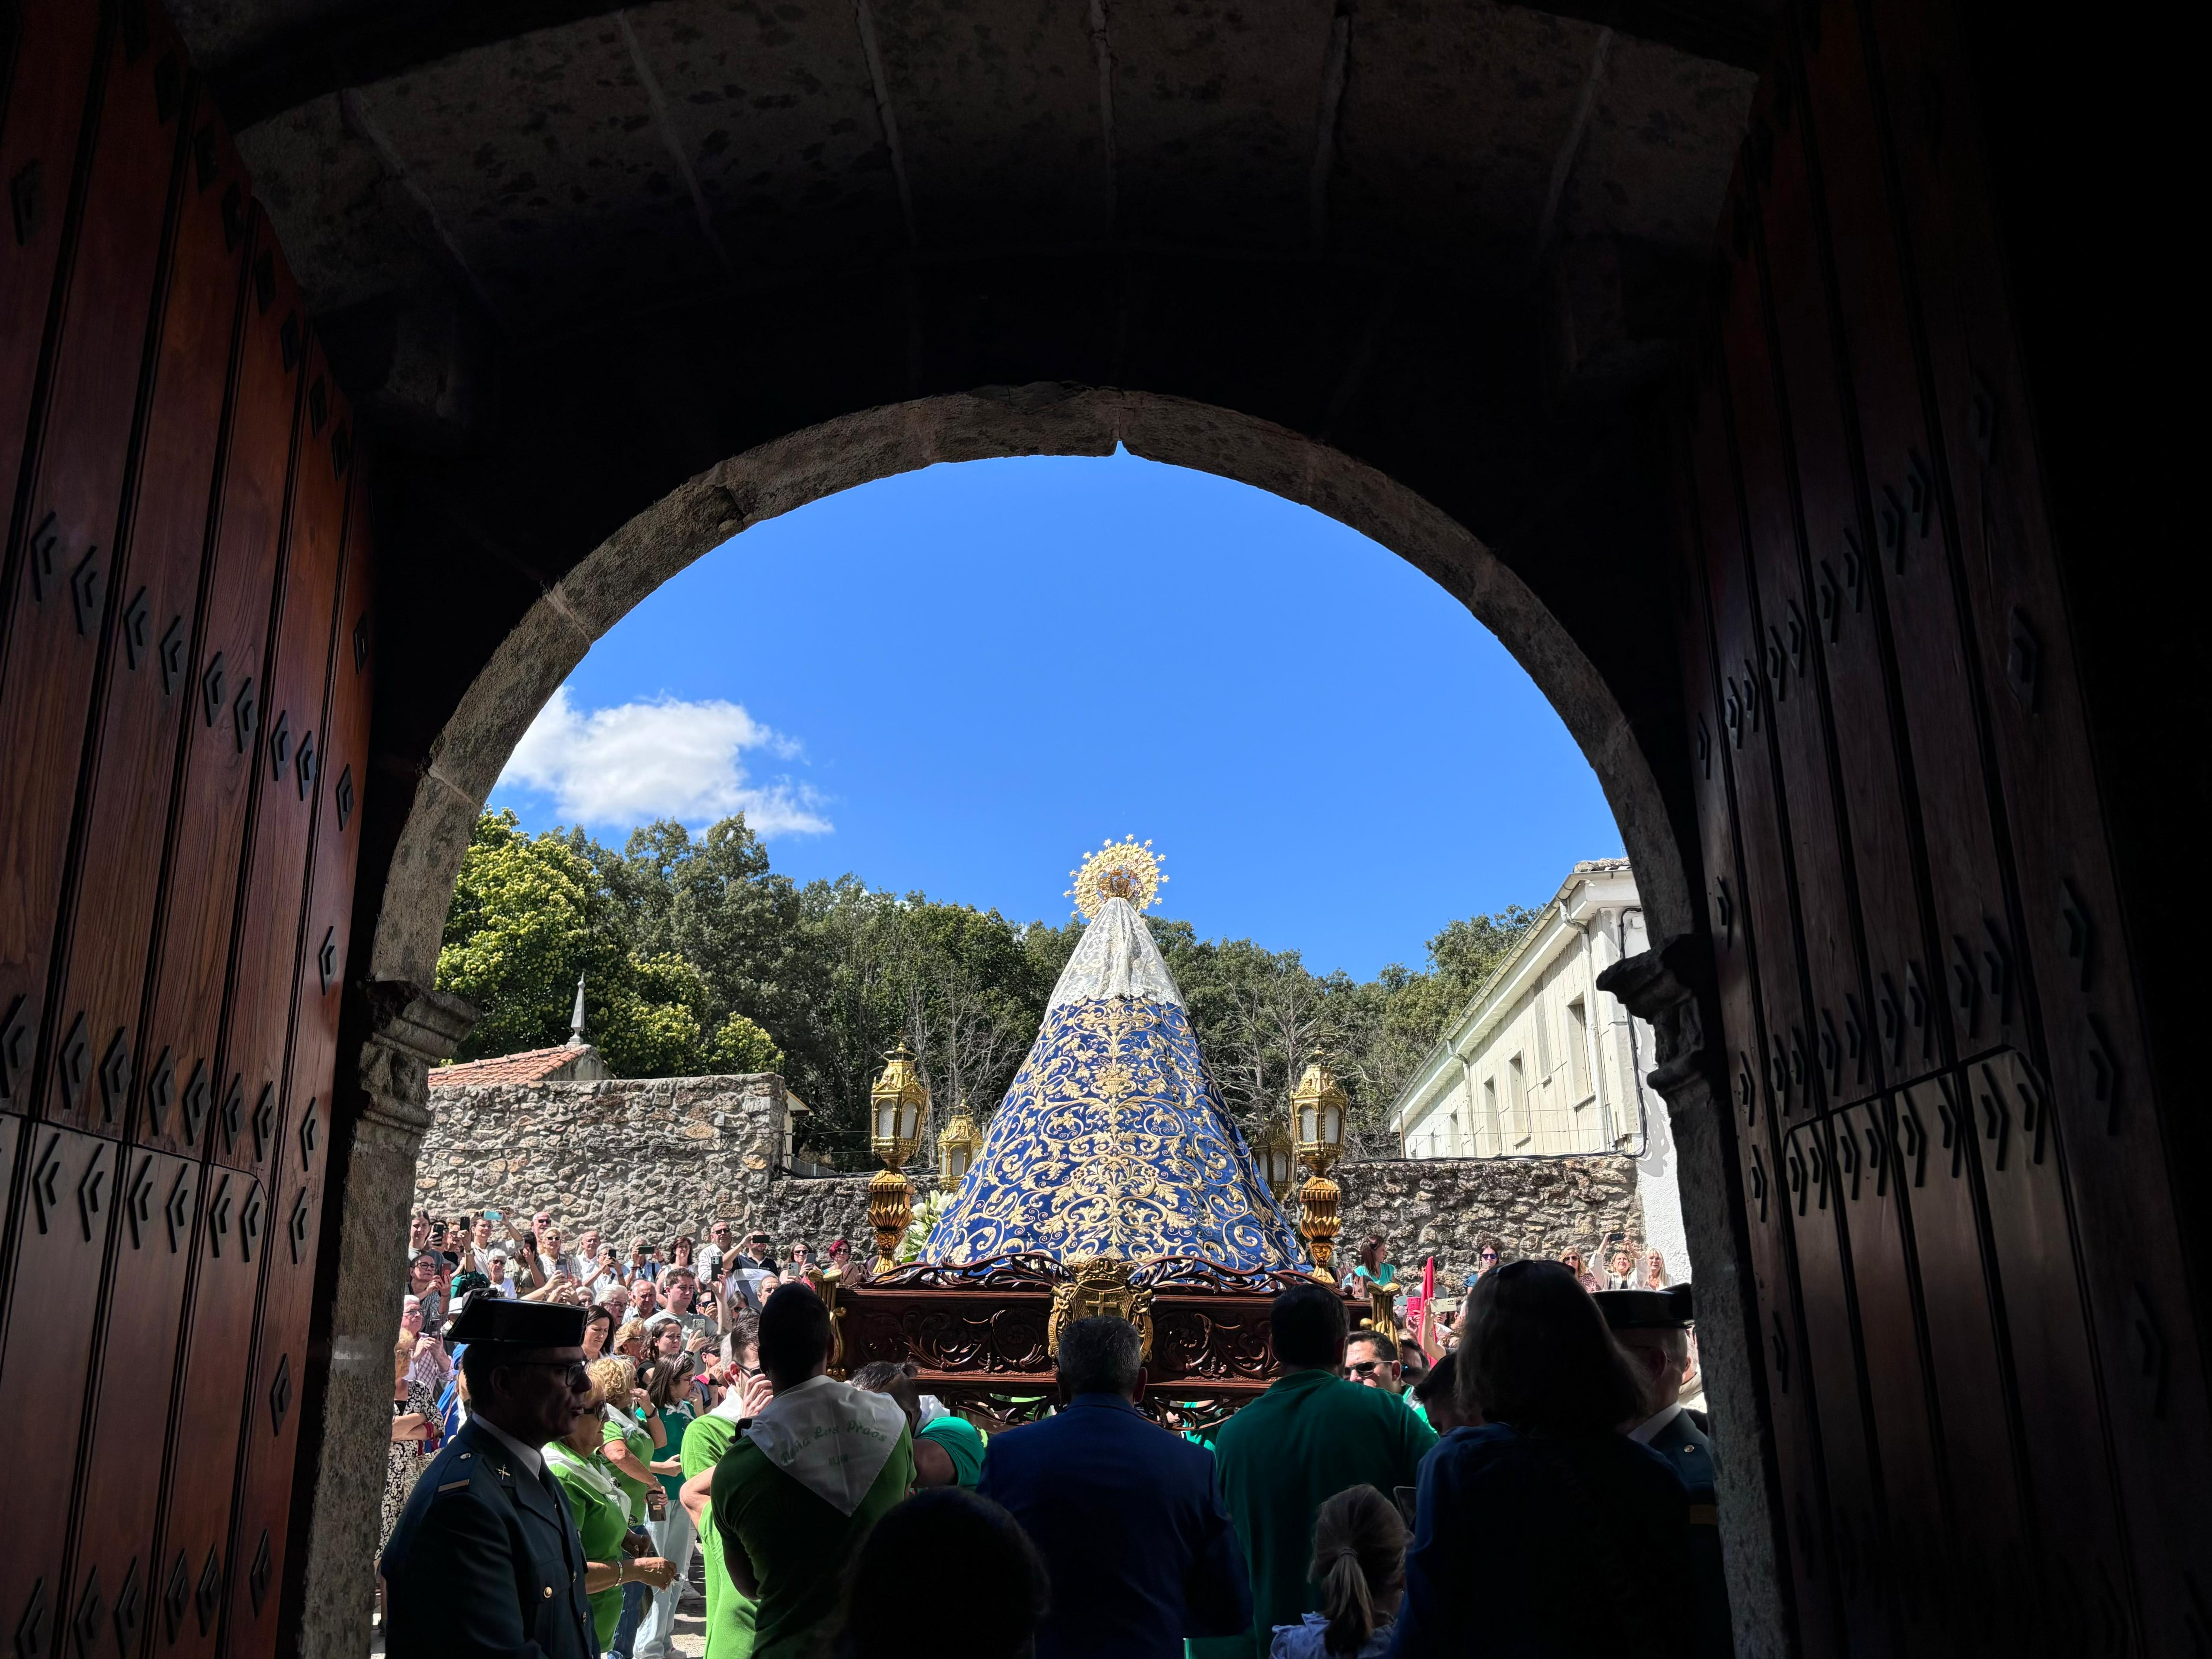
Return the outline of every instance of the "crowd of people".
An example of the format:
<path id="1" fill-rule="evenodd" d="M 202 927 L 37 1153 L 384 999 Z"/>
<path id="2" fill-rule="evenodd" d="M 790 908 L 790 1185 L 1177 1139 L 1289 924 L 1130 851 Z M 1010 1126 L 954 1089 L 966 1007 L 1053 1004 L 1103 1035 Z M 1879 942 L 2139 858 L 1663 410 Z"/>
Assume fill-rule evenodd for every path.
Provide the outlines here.
<path id="1" fill-rule="evenodd" d="M 1212 1431 L 1168 1433 L 1139 1409 L 1146 1387 L 1138 1328 L 1113 1317 L 1072 1321 L 1059 1335 L 1056 1404 L 1035 1423 L 983 1429 L 919 1390 L 914 1366 L 878 1363 L 830 1378 L 831 1325 L 811 1251 L 713 1225 L 705 1248 L 636 1237 L 625 1254 L 584 1232 L 572 1257 L 544 1212 L 518 1238 L 495 1212 L 456 1229 L 415 1218 L 407 1306 L 394 1356 L 393 1457 L 380 1565 L 387 1652 L 664 1659 L 696 1549 L 703 1558 L 707 1659 L 812 1659 L 816 1656 L 1155 1656 L 1162 1659 L 1376 1659 L 1379 1655 L 1609 1655 L 1626 1645 L 1701 1658 L 1729 1651 L 1705 1421 L 1680 1396 L 1692 1370 L 1688 1287 L 1629 1284 L 1636 1260 L 1594 1285 L 1577 1261 L 1483 1261 L 1453 1318 L 1393 1330 L 1359 1323 L 1391 1268 L 1381 1238 L 1368 1240 L 1345 1286 L 1293 1285 L 1269 1310 L 1278 1380 Z M 1623 1545 L 1597 1576 L 1559 1541 L 1598 1526 Z M 529 1558 L 520 1571 L 486 1571 L 487 1550 Z"/>

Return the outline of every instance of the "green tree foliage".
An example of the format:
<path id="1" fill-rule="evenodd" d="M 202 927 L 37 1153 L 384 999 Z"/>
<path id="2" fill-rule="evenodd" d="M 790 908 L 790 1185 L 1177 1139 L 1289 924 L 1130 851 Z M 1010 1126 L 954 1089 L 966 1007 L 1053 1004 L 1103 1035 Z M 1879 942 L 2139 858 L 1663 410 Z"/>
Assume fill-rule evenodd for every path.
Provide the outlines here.
<path id="1" fill-rule="evenodd" d="M 618 853 L 578 831 L 526 837 L 512 811 L 482 817 L 462 870 L 441 951 L 438 983 L 483 1011 L 461 1059 L 564 1042 L 578 974 L 585 975 L 587 1031 L 618 1077 L 779 1071 L 810 1109 L 799 1138 L 815 1156 L 855 1169 L 867 1164 L 867 1091 L 885 1051 L 902 1040 L 911 1045 L 933 1097 L 932 1132 L 963 1103 L 979 1118 L 995 1108 L 1035 1036 L 1053 986 L 1082 933 L 1079 922 L 1016 924 L 1000 914 L 872 889 L 854 876 L 799 885 L 777 872 L 741 816 L 722 820 L 699 837 L 666 820 L 637 829 Z M 1202 941 L 1187 921 L 1152 918 L 1148 924 L 1184 994 L 1194 1028 L 1231 1112 L 1251 1124 L 1284 1111 L 1291 1085 L 1316 1054 L 1327 1051 L 1351 1098 L 1349 1133 L 1359 1151 L 1393 1152 L 1380 1124 L 1391 1100 L 1536 913 L 1514 908 L 1451 922 L 1429 941 L 1423 970 L 1393 964 L 1371 981 L 1311 973 L 1295 951 L 1272 951 L 1249 939 Z"/>

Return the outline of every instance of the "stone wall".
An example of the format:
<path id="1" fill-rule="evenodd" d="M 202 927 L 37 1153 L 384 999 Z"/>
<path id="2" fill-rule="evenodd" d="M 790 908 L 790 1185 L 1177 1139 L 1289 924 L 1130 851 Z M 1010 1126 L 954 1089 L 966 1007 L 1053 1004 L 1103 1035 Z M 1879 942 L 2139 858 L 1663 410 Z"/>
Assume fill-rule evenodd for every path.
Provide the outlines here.
<path id="1" fill-rule="evenodd" d="M 1346 1260 L 1369 1234 L 1382 1233 L 1402 1275 L 1413 1271 L 1425 1255 L 1437 1256 L 1439 1286 L 1456 1287 L 1474 1269 L 1481 1237 L 1498 1239 L 1504 1259 L 1555 1258 L 1570 1245 L 1580 1246 L 1594 1270 L 1603 1270 L 1596 1257 L 1601 1241 L 1617 1231 L 1640 1245 L 1644 1227 L 1634 1160 L 1616 1154 L 1545 1158 L 1391 1160 L 1346 1164 L 1334 1173 L 1342 1189 L 1339 1245 Z"/>
<path id="2" fill-rule="evenodd" d="M 596 1224 L 609 1242 L 624 1245 L 640 1231 L 665 1242 L 679 1232 L 695 1232 L 709 1215 L 750 1222 L 771 1220 L 769 1194 L 787 1114 L 782 1079 L 772 1074 L 440 1088 L 434 1070 L 428 1098 L 433 1118 L 418 1165 L 415 1206 L 446 1219 L 489 1206 L 523 1218 L 541 1207 L 553 1211 L 572 1244 L 581 1228 Z"/>
<path id="3" fill-rule="evenodd" d="M 803 1238 L 819 1252 L 840 1235 L 865 1252 L 872 1238 L 866 1215 L 867 1174 L 807 1178 L 777 1174 L 788 1110 L 781 1079 L 772 1074 L 440 1089 L 432 1073 L 432 1125 L 422 1147 L 414 1204 L 445 1218 L 490 1206 L 521 1218 L 543 1206 L 555 1212 L 572 1243 L 581 1227 L 596 1224 L 608 1241 L 623 1246 L 640 1231 L 667 1240 L 724 1218 L 743 1232 L 765 1226 L 779 1247 Z M 1617 1230 L 1640 1242 L 1644 1225 L 1633 1161 L 1620 1156 L 1554 1158 L 1399 1160 L 1346 1163 L 1334 1172 L 1342 1189 L 1340 1247 L 1348 1253 L 1372 1231 L 1383 1234 L 1401 1267 L 1435 1254 L 1442 1282 L 1454 1285 L 1474 1269 L 1480 1237 L 1499 1238 L 1508 1256 L 1555 1256 L 1571 1243 L 1595 1260 L 1601 1241 Z M 935 1185 L 926 1176 L 915 1179 L 917 1202 Z"/>

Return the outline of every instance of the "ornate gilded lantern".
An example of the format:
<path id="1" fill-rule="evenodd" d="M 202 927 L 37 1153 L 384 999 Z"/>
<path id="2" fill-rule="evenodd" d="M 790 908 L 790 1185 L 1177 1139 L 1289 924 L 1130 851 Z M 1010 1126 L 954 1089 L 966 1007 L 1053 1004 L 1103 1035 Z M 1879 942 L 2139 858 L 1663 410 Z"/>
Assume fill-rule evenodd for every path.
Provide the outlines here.
<path id="1" fill-rule="evenodd" d="M 1346 1097 L 1323 1054 L 1317 1053 L 1291 1093 L 1297 1158 L 1316 1175 L 1323 1175 L 1341 1155 Z"/>
<path id="2" fill-rule="evenodd" d="M 873 1154 L 885 1164 L 869 1184 L 869 1214 L 878 1248 L 877 1273 L 889 1272 L 896 1265 L 893 1255 L 911 1218 L 913 1187 L 900 1166 L 914 1157 L 921 1144 L 922 1122 L 929 1107 L 929 1096 L 904 1041 L 885 1057 L 888 1063 L 871 1089 L 871 1143 Z"/>
<path id="3" fill-rule="evenodd" d="M 1258 1169 L 1273 1196 L 1280 1202 L 1289 1194 L 1297 1176 L 1296 1148 L 1288 1121 L 1279 1116 L 1265 1125 L 1252 1145 Z"/>
<path id="4" fill-rule="evenodd" d="M 1291 1093 L 1296 1155 L 1312 1172 L 1300 1189 L 1300 1230 L 1307 1243 L 1317 1279 L 1334 1283 L 1329 1267 L 1334 1239 L 1341 1226 L 1338 1213 L 1340 1189 L 1325 1173 L 1342 1153 L 1346 1097 L 1323 1055 L 1317 1053 Z"/>
<path id="5" fill-rule="evenodd" d="M 981 1135 L 966 1111 L 963 1104 L 939 1133 L 938 1144 L 941 1186 L 948 1191 L 963 1179 L 981 1145 Z"/>
<path id="6" fill-rule="evenodd" d="M 912 1158 L 921 1145 L 922 1121 L 929 1108 L 929 1095 L 904 1041 L 885 1056 L 887 1064 L 871 1088 L 871 1136 L 872 1153 L 889 1168 L 896 1168 Z"/>

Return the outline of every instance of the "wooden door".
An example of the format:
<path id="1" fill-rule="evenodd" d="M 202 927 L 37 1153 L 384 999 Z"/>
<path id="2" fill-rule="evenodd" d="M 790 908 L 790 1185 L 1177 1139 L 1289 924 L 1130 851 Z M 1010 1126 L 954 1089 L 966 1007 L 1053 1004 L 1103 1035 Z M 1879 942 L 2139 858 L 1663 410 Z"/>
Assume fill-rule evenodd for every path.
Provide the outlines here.
<path id="1" fill-rule="evenodd" d="M 0 1414 L 40 1431 L 21 1437 L 14 1489 L 39 1500 L 0 1560 L 0 1625 L 20 1656 L 273 1652 L 318 1212 L 367 741 L 370 555 L 351 425 L 246 175 L 166 21 L 145 1 L 7 8 L 0 101 L 0 174 L 10 210 L 0 234 L 0 460 L 15 485 L 0 590 L 0 740 L 9 759 L 0 811 L 0 1144 L 9 1194 L 0 1252 Z"/>
<path id="2" fill-rule="evenodd" d="M 2192 1480 L 2212 1464 L 2172 1194 L 2099 801 L 1964 43 L 1948 8 L 1903 0 L 1831 0 L 1787 11 L 1778 61 L 1763 81 L 1723 225 L 1725 276 L 1686 422 L 1684 658 L 1708 890 L 1797 1623 L 1808 1654 L 2188 1651 Z"/>

